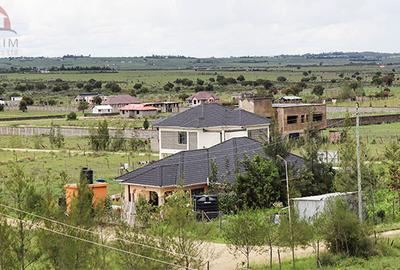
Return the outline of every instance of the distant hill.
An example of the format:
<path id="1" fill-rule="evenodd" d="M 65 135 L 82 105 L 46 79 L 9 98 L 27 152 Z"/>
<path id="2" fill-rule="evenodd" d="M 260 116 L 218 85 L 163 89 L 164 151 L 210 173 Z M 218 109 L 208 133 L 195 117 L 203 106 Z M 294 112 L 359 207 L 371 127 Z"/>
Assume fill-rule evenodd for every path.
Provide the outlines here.
<path id="1" fill-rule="evenodd" d="M 396 65 L 400 64 L 400 53 L 360 52 L 330 52 L 328 53 L 296 55 L 260 56 L 250 56 L 219 58 L 210 57 L 208 58 L 200 58 L 181 56 L 165 56 L 157 55 L 138 57 L 99 57 L 67 55 L 60 57 L 49 58 L 45 57 L 27 57 L 5 58 L 0 58 L 0 71 L 4 72 L 25 71 L 62 70 L 74 70 L 85 71 L 89 70 L 106 72 L 108 71 L 131 70 L 166 70 L 170 69 L 195 70 L 261 70 L 273 67 L 314 66 L 358 65 L 378 65 L 376 64 Z"/>

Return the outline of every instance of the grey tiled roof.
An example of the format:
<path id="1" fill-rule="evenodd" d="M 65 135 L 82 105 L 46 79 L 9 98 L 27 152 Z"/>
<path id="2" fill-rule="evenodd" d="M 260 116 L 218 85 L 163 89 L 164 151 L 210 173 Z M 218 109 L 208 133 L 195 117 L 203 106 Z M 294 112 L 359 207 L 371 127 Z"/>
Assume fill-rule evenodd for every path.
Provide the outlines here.
<path id="1" fill-rule="evenodd" d="M 196 128 L 202 128 L 220 126 L 246 126 L 267 124 L 271 123 L 269 119 L 262 117 L 250 112 L 240 109 L 231 109 L 218 104 L 202 104 L 193 108 L 161 120 L 153 124 L 156 127 L 173 127 Z"/>
<path id="2" fill-rule="evenodd" d="M 207 179 L 211 173 L 211 165 L 213 161 L 217 165 L 218 171 L 217 177 L 220 182 L 225 181 L 234 182 L 236 178 L 235 172 L 243 172 L 244 170 L 242 163 L 246 156 L 250 158 L 256 155 L 261 155 L 265 156 L 263 148 L 261 143 L 247 137 L 234 138 L 207 149 L 183 151 L 155 162 L 126 174 L 116 178 L 123 183 L 127 183 L 150 186 L 168 186 L 202 184 L 207 183 Z M 290 154 L 286 158 L 291 166 L 297 168 L 301 167 L 304 163 L 303 159 L 295 155 Z"/>

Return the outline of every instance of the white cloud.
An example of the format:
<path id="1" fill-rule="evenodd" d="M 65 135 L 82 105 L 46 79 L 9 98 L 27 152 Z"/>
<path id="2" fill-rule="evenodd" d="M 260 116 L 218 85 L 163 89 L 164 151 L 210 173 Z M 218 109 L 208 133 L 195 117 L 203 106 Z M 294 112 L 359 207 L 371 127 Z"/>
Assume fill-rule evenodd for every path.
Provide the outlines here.
<path id="1" fill-rule="evenodd" d="M 197 56 L 272 55 L 284 53 L 298 53 L 347 50 L 397 51 L 400 39 L 395 28 L 400 22 L 400 17 L 396 14 L 400 7 L 400 1 L 392 0 L 278 0 L 115 0 L 111 1 L 99 0 L 18 0 L 4 0 L 2 5 L 9 13 L 14 28 L 19 34 L 21 54 L 31 56 L 57 56 L 69 53 L 80 54 L 91 54 L 95 56 L 128 56 L 158 54 L 175 54 Z"/>

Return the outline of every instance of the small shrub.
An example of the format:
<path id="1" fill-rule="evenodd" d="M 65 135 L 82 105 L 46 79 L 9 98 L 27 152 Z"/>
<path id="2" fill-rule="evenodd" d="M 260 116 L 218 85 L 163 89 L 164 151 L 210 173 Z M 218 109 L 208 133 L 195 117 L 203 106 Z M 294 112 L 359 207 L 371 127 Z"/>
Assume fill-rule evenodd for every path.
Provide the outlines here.
<path id="1" fill-rule="evenodd" d="M 338 255 L 333 254 L 333 253 L 328 252 L 324 252 L 320 254 L 320 263 L 322 267 L 335 266 L 335 265 L 339 260 Z"/>
<path id="2" fill-rule="evenodd" d="M 68 121 L 72 121 L 77 120 L 77 116 L 75 112 L 71 112 L 67 115 L 67 119 Z"/>

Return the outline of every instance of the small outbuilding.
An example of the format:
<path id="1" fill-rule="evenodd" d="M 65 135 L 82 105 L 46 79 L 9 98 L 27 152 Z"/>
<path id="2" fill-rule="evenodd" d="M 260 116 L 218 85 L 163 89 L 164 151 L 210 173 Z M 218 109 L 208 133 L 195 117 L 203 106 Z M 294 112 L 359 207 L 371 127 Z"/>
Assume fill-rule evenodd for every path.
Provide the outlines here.
<path id="1" fill-rule="evenodd" d="M 98 106 L 94 106 L 92 110 L 92 113 L 97 115 L 112 114 L 113 112 L 113 107 L 109 105 L 96 105 Z"/>
<path id="2" fill-rule="evenodd" d="M 297 198 L 292 199 L 295 208 L 301 218 L 309 220 L 324 212 L 326 207 L 330 201 L 340 198 L 344 200 L 348 204 L 350 209 L 357 210 L 357 192 L 349 192 L 341 193 L 337 192 L 335 193 L 331 193 L 313 196 Z"/>
<path id="3" fill-rule="evenodd" d="M 120 111 L 120 115 L 127 118 L 138 118 L 152 116 L 156 115 L 158 113 L 158 109 L 156 107 L 145 105 L 147 104 L 130 104 L 128 105 L 123 107 L 119 109 Z"/>

